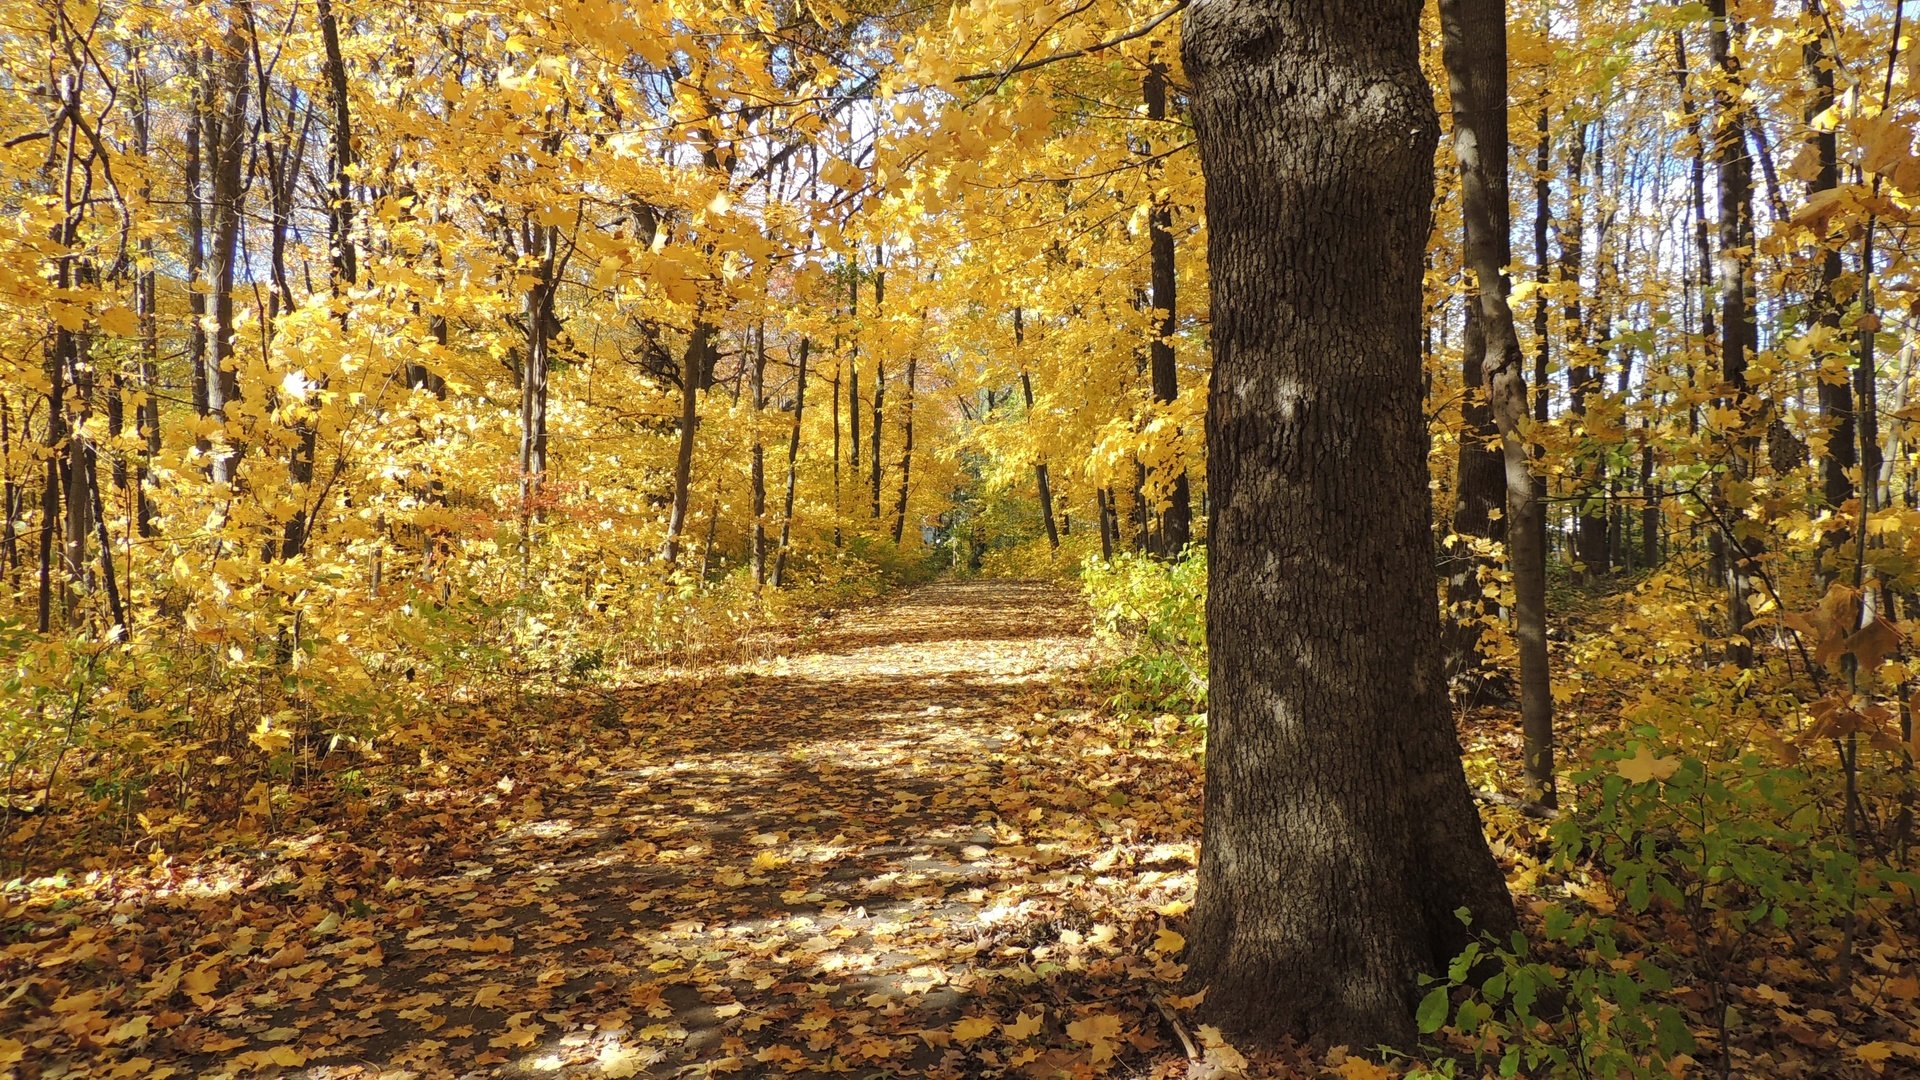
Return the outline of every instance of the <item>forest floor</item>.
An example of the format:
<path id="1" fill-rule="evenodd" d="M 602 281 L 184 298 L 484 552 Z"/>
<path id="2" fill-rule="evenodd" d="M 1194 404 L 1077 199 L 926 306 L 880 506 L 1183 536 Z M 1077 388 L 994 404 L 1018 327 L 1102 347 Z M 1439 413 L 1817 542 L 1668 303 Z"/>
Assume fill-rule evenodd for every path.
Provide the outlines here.
<path id="1" fill-rule="evenodd" d="M 1190 1064 L 1177 1027 L 1179 927 L 1190 898 L 1199 809 L 1197 747 L 1177 723 L 1127 725 L 1102 717 L 1085 682 L 1094 649 L 1079 598 L 1046 584 L 942 583 L 791 630 L 749 659 L 712 662 L 663 677 L 474 709 L 388 739 L 304 807 L 305 829 L 286 818 L 270 838 L 193 854 L 151 852 L 121 868 L 41 880 L 0 900 L 0 1075 L 594 1076 L 771 1075 L 813 1071 L 861 1076 L 1180 1075 Z"/>

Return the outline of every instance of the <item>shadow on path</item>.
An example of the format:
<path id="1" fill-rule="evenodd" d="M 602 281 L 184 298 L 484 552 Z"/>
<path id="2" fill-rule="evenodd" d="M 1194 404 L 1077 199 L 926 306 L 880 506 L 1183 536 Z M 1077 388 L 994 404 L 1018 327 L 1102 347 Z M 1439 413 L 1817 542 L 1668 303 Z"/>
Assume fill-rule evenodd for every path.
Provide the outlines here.
<path id="1" fill-rule="evenodd" d="M 1086 715 L 1081 675 L 1091 652 L 1079 599 L 1043 584 L 941 583 L 854 613 L 768 659 L 627 690 L 468 751 L 471 813 L 443 813 L 432 790 L 407 795 L 424 840 L 419 858 L 349 873 L 337 859 L 233 896 L 230 923 L 148 946 L 144 974 L 176 970 L 168 994 L 103 993 L 94 1047 L 135 1014 L 150 1016 L 138 1052 L 190 1072 L 287 1068 L 318 1076 L 451 1075 L 772 1075 L 813 1072 L 956 1077 L 1102 1068 L 1160 1043 L 1149 999 L 1179 972 L 1153 945 L 1157 906 L 1176 915 L 1190 886 L 1192 763 L 1131 751 L 1059 719 Z M 144 910 L 148 923 L 222 907 L 185 890 Z M 1067 1032 L 1076 1017 L 1129 1016 L 1107 1040 L 1100 1025 Z M 273 903 L 283 904 L 278 931 L 247 931 Z"/>

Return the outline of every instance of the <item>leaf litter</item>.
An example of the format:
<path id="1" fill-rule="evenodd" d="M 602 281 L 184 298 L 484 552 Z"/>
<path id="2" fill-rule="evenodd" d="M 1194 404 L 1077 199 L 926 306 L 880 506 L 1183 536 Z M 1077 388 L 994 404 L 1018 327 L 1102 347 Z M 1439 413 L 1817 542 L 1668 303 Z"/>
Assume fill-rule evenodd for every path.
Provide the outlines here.
<path id="1" fill-rule="evenodd" d="M 0 914 L 0 1075 L 140 1077 L 305 1074 L 313 1077 L 858 1075 L 973 1076 L 1185 1075 L 1178 954 L 1192 889 L 1200 775 L 1192 737 L 1178 724 L 1119 724 L 1095 709 L 1084 678 L 1094 650 L 1078 599 L 1047 585 L 944 583 L 841 617 L 763 657 L 517 708 L 466 711 L 403 733 L 382 748 L 398 807 L 386 815 L 343 814 L 300 833 L 193 857 L 152 853 L 146 865 L 42 879 L 9 891 Z M 1208 1028 L 1194 1075 L 1235 1075 L 1240 1059 Z"/>

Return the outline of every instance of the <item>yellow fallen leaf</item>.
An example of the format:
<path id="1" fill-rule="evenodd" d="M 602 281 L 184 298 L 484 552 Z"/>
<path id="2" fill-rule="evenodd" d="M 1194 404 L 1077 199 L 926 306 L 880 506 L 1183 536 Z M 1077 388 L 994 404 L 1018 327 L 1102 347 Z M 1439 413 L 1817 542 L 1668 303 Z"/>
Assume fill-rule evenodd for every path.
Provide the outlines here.
<path id="1" fill-rule="evenodd" d="M 1885 1062 L 1893 1054 L 1893 1049 L 1890 1043 L 1883 1041 L 1877 1041 L 1850 1048 L 1851 1052 L 1862 1060 L 1871 1065 L 1878 1065 Z"/>
<path id="2" fill-rule="evenodd" d="M 182 975 L 181 985 L 192 995 L 208 995 L 217 988 L 219 980 L 218 972 L 214 964 L 208 962 Z"/>
<path id="3" fill-rule="evenodd" d="M 124 1022 L 109 1030 L 102 1041 L 108 1044 L 114 1044 L 144 1038 L 149 1034 L 150 1018 L 142 1014 Z"/>
<path id="4" fill-rule="evenodd" d="M 1114 1057 L 1113 1040 L 1119 1036 L 1123 1024 L 1119 1017 L 1107 1014 L 1097 1014 L 1067 1024 L 1066 1033 L 1071 1040 L 1089 1045 L 1092 1062 L 1096 1065 L 1102 1064 Z"/>
<path id="5" fill-rule="evenodd" d="M 615 1043 L 608 1045 L 602 1049 L 597 1059 L 600 1075 L 618 1080 L 636 1075 L 647 1064 L 641 1052 Z"/>
<path id="6" fill-rule="evenodd" d="M 495 1048 L 510 1049 L 524 1048 L 533 1044 L 545 1027 L 543 1024 L 535 1023 L 530 1026 L 522 1026 L 525 1020 L 533 1015 L 531 1012 L 514 1014 L 510 1019 L 508 1029 L 489 1040 L 488 1045 Z"/>
<path id="7" fill-rule="evenodd" d="M 981 1017 L 970 1017 L 958 1021 L 952 1029 L 954 1037 L 961 1042 L 971 1042 L 992 1033 L 997 1025 L 991 1018 Z"/>
<path id="8" fill-rule="evenodd" d="M 1333 1068 L 1332 1072 L 1343 1080 L 1391 1080 L 1392 1071 L 1384 1065 L 1356 1057 L 1349 1057 Z"/>
<path id="9" fill-rule="evenodd" d="M 1184 949 L 1186 941 L 1183 936 L 1169 929 L 1162 928 L 1157 931 L 1152 951 L 1171 955 L 1179 952 Z"/>
<path id="10" fill-rule="evenodd" d="M 1002 1033 L 1008 1040 L 1021 1041 L 1028 1040 L 1041 1031 L 1043 1019 L 1043 1012 L 1022 1013 L 1016 1020 L 1003 1026 Z"/>

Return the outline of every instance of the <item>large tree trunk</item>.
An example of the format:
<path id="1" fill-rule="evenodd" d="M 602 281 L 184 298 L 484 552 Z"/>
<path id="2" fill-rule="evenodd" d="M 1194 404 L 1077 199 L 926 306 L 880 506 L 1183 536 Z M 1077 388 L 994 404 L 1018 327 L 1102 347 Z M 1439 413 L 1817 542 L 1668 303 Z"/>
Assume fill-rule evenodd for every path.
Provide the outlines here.
<path id="1" fill-rule="evenodd" d="M 1454 911 L 1466 907 L 1477 931 L 1506 932 L 1514 920 L 1504 881 L 1488 850 L 1464 776 L 1440 670 L 1438 608 L 1433 590 L 1420 353 L 1421 258 L 1430 230 L 1436 118 L 1419 62 L 1419 0 L 1200 0 L 1188 9 L 1182 42 L 1209 209 L 1214 367 L 1208 413 L 1211 571 L 1208 623 L 1212 688 L 1203 841 L 1188 961 L 1211 1021 L 1261 1039 L 1297 1037 L 1356 1046 L 1411 1042 L 1420 974 L 1436 971 L 1470 938 Z"/>
<path id="2" fill-rule="evenodd" d="M 1522 350 L 1512 312 L 1506 266 L 1511 262 L 1505 0 L 1441 0 L 1444 52 L 1454 110 L 1453 143 L 1462 181 L 1465 260 L 1478 285 L 1472 299 L 1482 327 L 1480 364 L 1491 412 L 1500 433 L 1505 482 L 1509 561 L 1515 588 L 1514 630 L 1519 651 L 1526 796 L 1550 807 L 1555 804 L 1552 706 L 1546 628 L 1546 578 L 1543 512 L 1525 433 L 1529 405 Z"/>

